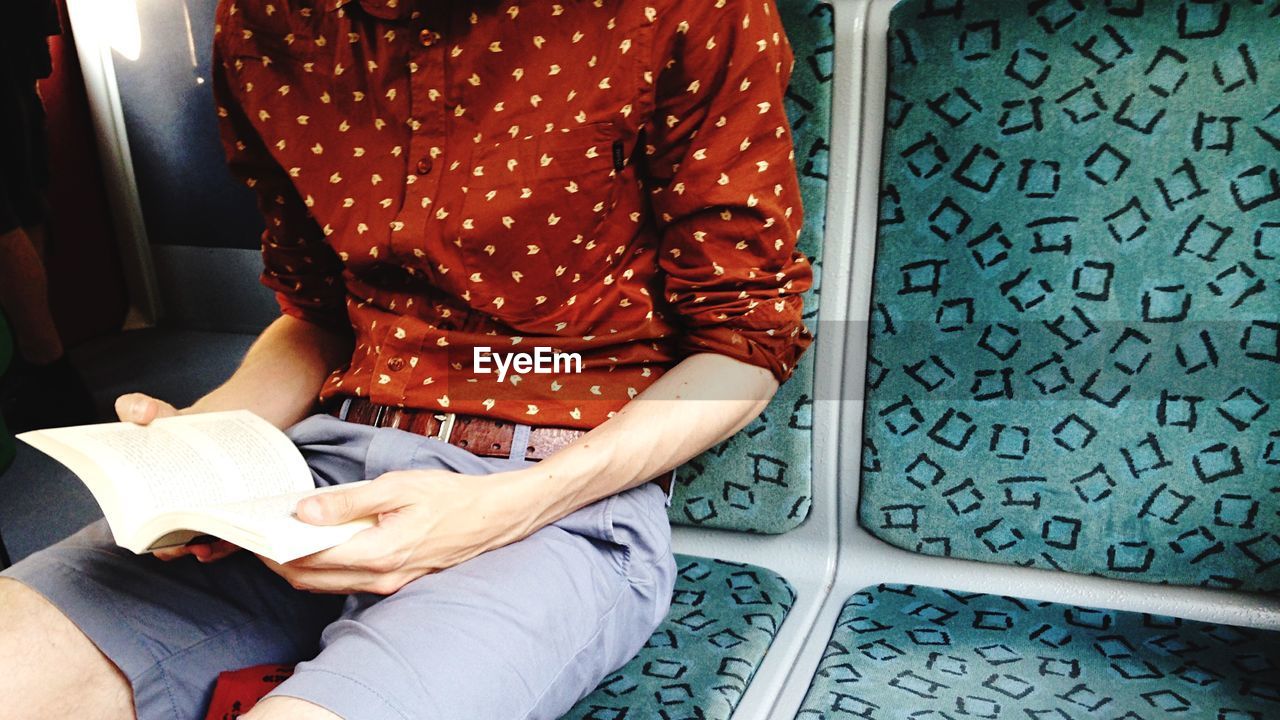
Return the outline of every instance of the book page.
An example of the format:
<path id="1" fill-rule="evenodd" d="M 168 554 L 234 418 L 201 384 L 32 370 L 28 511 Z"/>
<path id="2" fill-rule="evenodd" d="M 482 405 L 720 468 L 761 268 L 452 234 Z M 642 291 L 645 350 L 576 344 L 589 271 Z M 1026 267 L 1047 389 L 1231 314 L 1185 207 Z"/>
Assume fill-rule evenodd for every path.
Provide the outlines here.
<path id="1" fill-rule="evenodd" d="M 314 489 L 313 477 L 299 451 L 281 431 L 247 410 L 163 418 L 145 427 L 125 422 L 34 431 L 18 437 L 60 461 L 81 477 L 94 493 L 114 496 L 110 504 L 98 498 L 115 532 L 159 514 L 182 510 L 200 510 L 219 504 Z M 107 482 L 109 489 L 94 487 Z"/>

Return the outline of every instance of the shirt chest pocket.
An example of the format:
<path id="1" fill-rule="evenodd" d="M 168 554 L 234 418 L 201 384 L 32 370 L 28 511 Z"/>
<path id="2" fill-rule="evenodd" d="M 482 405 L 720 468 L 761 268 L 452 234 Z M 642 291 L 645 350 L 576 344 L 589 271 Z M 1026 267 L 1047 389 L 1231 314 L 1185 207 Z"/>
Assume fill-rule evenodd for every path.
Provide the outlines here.
<path id="1" fill-rule="evenodd" d="M 472 306 L 508 322 L 524 322 L 547 318 L 571 305 L 575 296 L 604 268 L 608 250 L 597 246 L 597 232 L 616 206 L 627 147 L 613 123 L 601 122 L 568 130 L 480 145 L 474 151 L 468 177 L 459 180 L 466 188 L 462 206 L 458 243 L 467 266 Z"/>

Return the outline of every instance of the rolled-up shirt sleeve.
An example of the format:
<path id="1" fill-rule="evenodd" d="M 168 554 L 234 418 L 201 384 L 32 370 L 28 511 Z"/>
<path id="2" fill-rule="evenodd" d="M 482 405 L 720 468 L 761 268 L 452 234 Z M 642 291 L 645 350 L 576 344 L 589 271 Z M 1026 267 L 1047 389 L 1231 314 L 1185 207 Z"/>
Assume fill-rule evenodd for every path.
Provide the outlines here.
<path id="1" fill-rule="evenodd" d="M 286 172 L 278 163 L 245 113 L 241 84 L 236 80 L 234 49 L 226 46 L 227 33 L 220 33 L 215 41 L 212 68 L 214 93 L 222 141 L 231 173 L 255 192 L 266 225 L 260 241 L 264 266 L 261 282 L 273 292 L 284 314 L 335 330 L 350 330 L 345 305 L 345 287 L 342 276 L 343 266 L 336 253 L 325 241 L 324 234 Z"/>
<path id="2" fill-rule="evenodd" d="M 665 298 L 684 323 L 683 351 L 718 353 L 770 370 L 780 382 L 790 376 L 812 337 L 802 321 L 802 293 L 812 285 L 812 267 L 796 247 L 803 212 L 795 166 L 792 138 L 783 100 L 794 60 L 772 0 L 725 0 L 711 18 L 701 11 L 693 21 L 681 18 L 683 3 L 675 3 L 667 13 L 671 49 L 656 82 L 656 103 L 645 151 L 653 209 L 661 234 L 659 263 L 665 274 Z"/>

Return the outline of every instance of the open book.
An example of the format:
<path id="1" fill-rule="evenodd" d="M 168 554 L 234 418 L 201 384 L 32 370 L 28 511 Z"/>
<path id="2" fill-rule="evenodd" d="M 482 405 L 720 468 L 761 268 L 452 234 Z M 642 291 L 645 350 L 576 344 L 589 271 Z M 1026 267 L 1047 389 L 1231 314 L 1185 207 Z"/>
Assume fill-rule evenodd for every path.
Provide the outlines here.
<path id="1" fill-rule="evenodd" d="M 298 520 L 293 513 L 299 499 L 331 489 L 316 489 L 311 472 L 299 451 L 283 432 L 247 410 L 163 418 L 146 427 L 128 423 L 112 423 L 32 431 L 16 436 L 66 466 L 84 482 L 101 507 L 117 544 L 139 554 L 182 545 L 202 536 L 214 536 L 281 563 L 338 545 L 374 523 L 372 518 L 335 526 L 314 526 Z"/>

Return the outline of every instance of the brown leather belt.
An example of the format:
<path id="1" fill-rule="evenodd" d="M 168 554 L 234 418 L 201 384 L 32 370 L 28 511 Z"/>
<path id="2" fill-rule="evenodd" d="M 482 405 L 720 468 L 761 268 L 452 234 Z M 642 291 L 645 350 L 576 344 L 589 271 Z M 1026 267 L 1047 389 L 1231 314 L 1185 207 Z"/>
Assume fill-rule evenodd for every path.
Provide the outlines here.
<path id="1" fill-rule="evenodd" d="M 526 448 L 523 457 L 530 460 L 542 460 L 567 446 L 587 432 L 577 428 L 527 426 L 507 420 L 455 413 L 378 405 L 364 398 L 344 398 L 331 402 L 326 408 L 327 413 L 345 421 L 381 428 L 393 428 L 428 437 L 433 437 L 482 457 L 503 458 L 519 457 L 519 453 L 512 453 L 512 445 L 523 435 Z M 674 472 L 653 479 L 669 497 Z"/>

